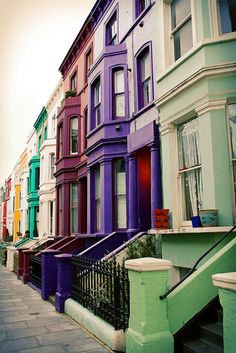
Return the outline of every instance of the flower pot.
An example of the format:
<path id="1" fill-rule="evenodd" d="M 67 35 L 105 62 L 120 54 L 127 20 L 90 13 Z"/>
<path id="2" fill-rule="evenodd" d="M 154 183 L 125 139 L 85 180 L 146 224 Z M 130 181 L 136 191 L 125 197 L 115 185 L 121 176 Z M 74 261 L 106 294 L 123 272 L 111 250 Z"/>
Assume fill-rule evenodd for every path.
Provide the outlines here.
<path id="1" fill-rule="evenodd" d="M 192 223 L 192 227 L 195 228 L 202 227 L 201 221 L 199 216 L 192 216 L 191 219 Z"/>
<path id="2" fill-rule="evenodd" d="M 218 210 L 216 209 L 204 209 L 206 210 L 201 210 L 200 209 L 199 214 L 201 221 L 203 227 L 212 227 L 217 226 L 217 220 Z"/>

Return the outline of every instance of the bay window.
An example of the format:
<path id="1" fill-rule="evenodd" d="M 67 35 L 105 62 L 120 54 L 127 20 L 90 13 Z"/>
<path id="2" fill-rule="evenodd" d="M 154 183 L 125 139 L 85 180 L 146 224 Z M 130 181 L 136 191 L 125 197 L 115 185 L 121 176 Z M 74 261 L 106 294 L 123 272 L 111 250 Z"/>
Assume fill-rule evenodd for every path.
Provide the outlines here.
<path id="1" fill-rule="evenodd" d="M 58 131 L 59 139 L 58 137 L 59 141 L 59 152 L 58 154 L 59 158 L 62 158 L 63 154 L 63 127 L 64 126 L 60 125 Z"/>
<path id="2" fill-rule="evenodd" d="M 119 229 L 126 228 L 127 219 L 126 216 L 126 178 L 125 167 L 125 163 L 124 159 L 117 159 L 114 163 L 114 182 L 115 210 L 115 218 L 116 228 Z"/>
<path id="3" fill-rule="evenodd" d="M 202 205 L 202 182 L 201 163 L 199 147 L 199 134 L 198 119 L 196 118 L 181 125 L 177 129 L 178 146 L 179 164 L 179 175 L 181 179 L 182 198 L 183 210 L 183 220 L 190 220 L 191 216 L 194 216 L 198 215 L 198 212 Z"/>
<path id="4" fill-rule="evenodd" d="M 55 155 L 56 154 L 52 153 L 50 155 L 50 179 L 54 179 L 55 163 Z"/>
<path id="5" fill-rule="evenodd" d="M 62 235 L 62 186 L 59 186 L 58 191 L 58 207 L 59 211 L 58 216 L 58 235 Z"/>
<path id="6" fill-rule="evenodd" d="M 236 4 L 235 0 L 218 0 L 218 9 L 220 20 L 221 33 L 223 34 L 232 32 L 236 31 Z"/>
<path id="7" fill-rule="evenodd" d="M 125 92 L 124 73 L 124 68 L 121 68 L 113 70 L 113 101 L 112 99 L 113 107 L 113 117 L 117 118 L 121 117 L 125 117 Z"/>
<path id="8" fill-rule="evenodd" d="M 70 154 L 78 153 L 78 118 L 76 117 L 70 119 Z"/>
<path id="9" fill-rule="evenodd" d="M 95 230 L 97 231 L 101 229 L 101 199 L 100 180 L 100 166 L 97 166 L 95 169 L 95 174 L 94 172 L 95 180 Z"/>
<path id="10" fill-rule="evenodd" d="M 135 7 L 136 17 L 137 17 L 147 8 L 150 3 L 150 0 L 135 0 Z"/>
<path id="11" fill-rule="evenodd" d="M 190 0 L 173 0 L 171 4 L 171 13 L 172 33 L 174 48 L 174 59 L 177 60 L 193 46 L 192 33 L 192 28 L 191 7 Z"/>
<path id="12" fill-rule="evenodd" d="M 71 223 L 70 230 L 72 234 L 76 234 L 78 230 L 78 184 L 74 182 L 70 184 L 70 205 Z"/>

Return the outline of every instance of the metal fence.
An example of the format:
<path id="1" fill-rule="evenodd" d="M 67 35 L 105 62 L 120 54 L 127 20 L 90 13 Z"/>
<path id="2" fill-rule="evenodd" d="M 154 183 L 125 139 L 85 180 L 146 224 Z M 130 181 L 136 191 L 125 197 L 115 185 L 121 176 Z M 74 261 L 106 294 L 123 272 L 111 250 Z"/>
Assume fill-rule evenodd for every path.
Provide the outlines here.
<path id="1" fill-rule="evenodd" d="M 103 260 L 98 261 L 93 259 L 82 256 L 72 256 L 72 290 L 71 297 L 85 307 L 101 318 L 115 327 L 115 329 L 125 329 L 128 327 L 129 313 L 129 287 L 128 272 L 125 267 L 118 264 L 114 258 L 109 261 Z"/>
<path id="2" fill-rule="evenodd" d="M 41 256 L 38 256 L 30 255 L 30 280 L 32 284 L 39 288 L 41 288 L 41 279 L 42 271 L 41 260 Z"/>

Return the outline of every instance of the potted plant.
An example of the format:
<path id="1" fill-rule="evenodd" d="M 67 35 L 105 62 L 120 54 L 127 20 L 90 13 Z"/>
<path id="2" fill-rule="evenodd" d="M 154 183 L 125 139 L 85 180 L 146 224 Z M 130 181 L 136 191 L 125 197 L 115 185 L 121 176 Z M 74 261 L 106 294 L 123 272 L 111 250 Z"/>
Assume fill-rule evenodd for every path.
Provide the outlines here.
<path id="1" fill-rule="evenodd" d="M 219 210 L 211 208 L 213 209 L 203 209 L 199 210 L 199 214 L 201 222 L 203 227 L 213 227 L 217 226 L 217 221 L 218 211 Z"/>

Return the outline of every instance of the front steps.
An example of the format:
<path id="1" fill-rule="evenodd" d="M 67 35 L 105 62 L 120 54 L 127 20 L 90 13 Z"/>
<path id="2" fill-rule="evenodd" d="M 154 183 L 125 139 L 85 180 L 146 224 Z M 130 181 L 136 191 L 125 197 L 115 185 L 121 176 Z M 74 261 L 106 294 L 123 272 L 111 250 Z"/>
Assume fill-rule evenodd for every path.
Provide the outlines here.
<path id="1" fill-rule="evenodd" d="M 197 330 L 199 333 L 199 338 L 183 343 L 183 353 L 224 353 L 223 346 L 223 325 L 222 318 L 223 316 L 222 309 L 217 308 L 217 321 L 212 323 L 198 324 Z"/>

